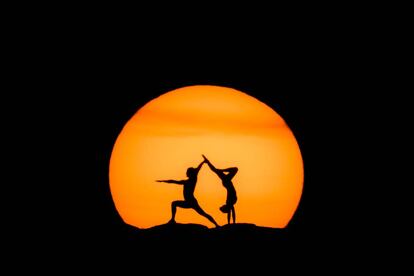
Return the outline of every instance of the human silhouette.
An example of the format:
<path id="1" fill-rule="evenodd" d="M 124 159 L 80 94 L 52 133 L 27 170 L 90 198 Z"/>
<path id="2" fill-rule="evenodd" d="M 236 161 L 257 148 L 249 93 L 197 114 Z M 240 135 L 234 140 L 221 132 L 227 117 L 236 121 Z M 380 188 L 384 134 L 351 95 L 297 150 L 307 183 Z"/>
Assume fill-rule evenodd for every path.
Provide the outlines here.
<path id="1" fill-rule="evenodd" d="M 189 167 L 186 172 L 188 179 L 184 180 L 157 180 L 157 182 L 162 182 L 176 184 L 180 184 L 184 186 L 183 191 L 184 196 L 184 200 L 173 201 L 171 205 L 172 217 L 169 223 L 175 223 L 175 219 L 176 211 L 177 207 L 186 208 L 191 208 L 195 210 L 199 214 L 205 217 L 217 227 L 219 226 L 212 216 L 206 213 L 200 206 L 194 195 L 195 188 L 196 186 L 198 173 L 205 161 L 202 161 L 197 168 Z"/>
<path id="2" fill-rule="evenodd" d="M 236 191 L 232 183 L 232 179 L 238 171 L 238 167 L 233 167 L 225 169 L 217 169 L 203 154 L 204 161 L 205 161 L 213 172 L 215 172 L 222 181 L 223 186 L 226 188 L 227 192 L 226 204 L 220 207 L 220 209 L 223 213 L 227 213 L 228 224 L 230 224 L 230 218 L 232 217 L 234 224 L 236 220 L 236 215 L 234 205 L 237 201 Z"/>

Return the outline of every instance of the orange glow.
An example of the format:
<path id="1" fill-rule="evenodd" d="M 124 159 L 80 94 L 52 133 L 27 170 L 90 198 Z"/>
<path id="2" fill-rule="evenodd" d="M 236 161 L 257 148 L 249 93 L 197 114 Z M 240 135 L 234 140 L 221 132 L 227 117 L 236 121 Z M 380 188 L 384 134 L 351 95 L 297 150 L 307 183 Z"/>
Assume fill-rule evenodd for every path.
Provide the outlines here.
<path id="1" fill-rule="evenodd" d="M 283 228 L 288 224 L 298 205 L 302 192 L 304 175 L 302 158 L 296 139 L 285 122 L 274 110 L 251 96 L 236 90 L 224 87 L 199 85 L 181 88 L 162 95 L 146 104 L 127 123 L 117 139 L 111 156 L 109 173 L 111 193 L 117 210 L 126 223 L 141 228 L 147 228 L 168 222 L 171 216 L 171 201 L 183 200 L 183 185 L 154 182 L 158 179 L 170 179 L 181 180 L 186 179 L 186 168 L 198 166 L 203 159 L 201 155 L 205 154 L 217 168 L 238 167 L 239 171 L 232 180 L 237 192 L 238 200 L 235 206 L 238 223 L 253 223 L 259 226 Z M 219 178 L 204 164 L 199 174 L 195 194 L 201 207 L 221 225 L 227 224 L 227 216 L 218 209 L 226 202 L 226 191 Z M 211 223 L 191 209 L 178 208 L 176 218 L 177 223 L 197 223 L 212 227 Z"/>

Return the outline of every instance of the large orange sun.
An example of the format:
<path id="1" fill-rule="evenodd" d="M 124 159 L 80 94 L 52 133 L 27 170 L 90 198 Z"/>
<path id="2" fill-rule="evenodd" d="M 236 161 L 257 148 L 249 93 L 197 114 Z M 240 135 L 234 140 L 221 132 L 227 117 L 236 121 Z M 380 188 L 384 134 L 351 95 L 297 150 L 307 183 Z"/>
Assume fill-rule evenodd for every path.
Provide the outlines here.
<path id="1" fill-rule="evenodd" d="M 282 228 L 288 224 L 298 206 L 302 192 L 304 175 L 302 158 L 296 139 L 285 122 L 274 110 L 251 96 L 231 88 L 201 85 L 181 88 L 162 95 L 143 106 L 127 123 L 116 140 L 111 157 L 109 173 L 111 193 L 117 210 L 125 223 L 141 228 L 147 228 L 168 222 L 171 216 L 171 201 L 183 200 L 183 186 L 156 182 L 157 179 L 186 179 L 186 170 L 190 167 L 196 167 L 203 160 L 202 153 L 218 168 L 238 167 L 238 172 L 233 179 L 238 199 L 235 207 L 238 223 L 254 223 L 259 226 Z M 217 176 L 205 164 L 199 172 L 195 195 L 201 207 L 221 225 L 227 224 L 227 216 L 218 209 L 226 202 L 226 190 Z M 213 226 L 209 221 L 192 210 L 178 208 L 176 218 L 177 223 L 198 223 L 209 227 Z"/>

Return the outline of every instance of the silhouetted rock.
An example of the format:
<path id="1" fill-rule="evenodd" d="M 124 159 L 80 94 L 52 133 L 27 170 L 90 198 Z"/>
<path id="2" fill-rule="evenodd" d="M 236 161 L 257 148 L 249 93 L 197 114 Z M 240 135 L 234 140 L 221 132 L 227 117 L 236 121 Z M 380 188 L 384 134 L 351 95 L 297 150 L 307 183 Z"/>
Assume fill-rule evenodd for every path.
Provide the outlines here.
<path id="1" fill-rule="evenodd" d="M 178 233 L 181 232 L 194 232 L 192 231 L 198 232 L 203 231 L 207 231 L 209 228 L 203 225 L 195 224 L 190 224 L 170 223 L 169 223 L 161 225 L 155 226 L 151 228 L 142 230 L 140 231 L 153 232 L 159 232 L 157 233 L 168 232 L 173 231 Z"/>
<path id="2" fill-rule="evenodd" d="M 226 225 L 216 228 L 209 228 L 205 226 L 196 224 L 184 224 L 177 223 L 173 224 L 166 224 L 157 226 L 147 229 L 140 229 L 129 226 L 128 231 L 129 241 L 137 240 L 140 246 L 144 245 L 167 247 L 178 244 L 185 245 L 189 247 L 198 246 L 224 248 L 230 244 L 234 247 L 237 246 L 258 246 L 275 245 L 280 246 L 284 243 L 288 236 L 285 229 L 280 229 L 257 226 L 253 224 L 232 224 Z"/>

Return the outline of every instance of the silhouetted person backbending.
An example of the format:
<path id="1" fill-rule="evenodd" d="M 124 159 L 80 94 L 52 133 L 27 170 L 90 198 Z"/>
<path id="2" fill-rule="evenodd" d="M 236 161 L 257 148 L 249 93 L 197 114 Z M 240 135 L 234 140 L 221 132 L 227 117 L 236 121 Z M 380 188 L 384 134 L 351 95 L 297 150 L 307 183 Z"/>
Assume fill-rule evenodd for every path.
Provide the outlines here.
<path id="1" fill-rule="evenodd" d="M 234 205 L 237 201 L 236 191 L 231 180 L 235 175 L 239 169 L 237 167 L 233 167 L 225 169 L 219 169 L 215 168 L 207 158 L 203 155 L 204 160 L 208 165 L 213 172 L 215 172 L 222 181 L 223 186 L 226 188 L 227 192 L 226 204 L 220 207 L 220 209 L 223 213 L 227 213 L 228 224 L 230 224 L 230 217 L 232 216 L 234 224 L 236 220 L 236 215 Z"/>
<path id="2" fill-rule="evenodd" d="M 194 195 L 194 191 L 196 186 L 198 173 L 205 161 L 204 161 L 196 168 L 191 167 L 187 169 L 187 173 L 188 179 L 184 180 L 157 180 L 157 182 L 163 182 L 167 183 L 180 184 L 184 185 L 183 194 L 184 192 L 184 201 L 174 201 L 171 205 L 172 217 L 169 223 L 175 223 L 176 207 L 187 208 L 191 208 L 201 215 L 205 217 L 217 227 L 219 226 L 213 218 L 213 217 L 206 213 L 199 205 Z"/>

